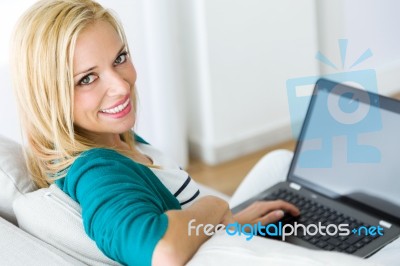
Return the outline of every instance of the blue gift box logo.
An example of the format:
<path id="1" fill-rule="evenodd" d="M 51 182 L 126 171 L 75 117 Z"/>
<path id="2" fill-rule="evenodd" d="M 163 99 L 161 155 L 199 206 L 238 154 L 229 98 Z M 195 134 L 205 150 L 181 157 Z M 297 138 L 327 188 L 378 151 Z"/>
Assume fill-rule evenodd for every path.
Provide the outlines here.
<path id="1" fill-rule="evenodd" d="M 287 80 L 287 91 L 293 136 L 297 137 L 301 128 L 311 96 L 310 87 L 314 86 L 317 80 L 321 77 L 341 83 L 352 85 L 364 89 L 357 93 L 346 91 L 345 87 L 339 86 L 324 89 L 328 91 L 335 90 L 335 94 L 344 97 L 330 97 L 331 93 L 325 93 L 321 94 L 315 104 L 312 118 L 314 126 L 308 128 L 307 133 L 302 141 L 313 141 L 317 140 L 321 143 L 318 149 L 311 149 L 303 151 L 299 159 L 300 167 L 313 168 L 323 168 L 332 167 L 333 144 L 332 143 L 333 138 L 344 136 L 347 138 L 347 154 L 343 155 L 347 157 L 347 163 L 379 163 L 381 158 L 380 152 L 377 148 L 366 143 L 360 144 L 358 140 L 359 135 L 371 132 L 375 132 L 382 129 L 382 125 L 380 113 L 378 108 L 373 108 L 367 104 L 360 104 L 360 101 L 366 103 L 371 103 L 377 107 L 379 98 L 366 92 L 368 91 L 377 93 L 378 91 L 375 71 L 371 69 L 366 70 L 352 71 L 336 73 L 323 76 L 314 76 L 295 78 Z M 339 40 L 342 58 L 342 64 L 344 67 L 345 53 L 345 49 L 347 46 L 347 40 Z M 337 67 L 319 52 L 316 59 L 335 68 Z M 351 66 L 353 67 L 372 55 L 369 49 Z"/>

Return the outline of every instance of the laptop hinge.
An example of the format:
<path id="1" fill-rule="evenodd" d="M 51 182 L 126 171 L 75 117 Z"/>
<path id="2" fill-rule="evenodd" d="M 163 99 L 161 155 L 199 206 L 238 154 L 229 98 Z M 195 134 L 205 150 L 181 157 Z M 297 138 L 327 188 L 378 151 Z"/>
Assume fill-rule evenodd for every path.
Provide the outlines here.
<path id="1" fill-rule="evenodd" d="M 290 183 L 289 186 L 294 189 L 296 190 L 300 190 L 301 188 L 301 186 L 295 183 Z"/>
<path id="2" fill-rule="evenodd" d="M 389 229 L 391 228 L 392 224 L 383 220 L 380 220 L 379 222 L 379 226 L 380 225 Z"/>

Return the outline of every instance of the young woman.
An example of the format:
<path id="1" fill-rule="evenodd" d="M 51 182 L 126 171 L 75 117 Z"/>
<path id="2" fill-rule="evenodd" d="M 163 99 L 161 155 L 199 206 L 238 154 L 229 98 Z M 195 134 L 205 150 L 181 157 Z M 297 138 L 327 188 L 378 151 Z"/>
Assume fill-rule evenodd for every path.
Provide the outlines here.
<path id="1" fill-rule="evenodd" d="M 131 131 L 135 123 L 136 105 L 135 88 L 136 72 L 131 59 L 123 28 L 112 14 L 94 1 L 88 0 L 42 0 L 34 4 L 21 18 L 16 28 L 13 42 L 12 65 L 13 79 L 18 101 L 22 124 L 27 142 L 26 155 L 31 176 L 40 188 L 55 183 L 82 207 L 83 224 L 86 232 L 106 255 L 115 260 L 128 265 L 179 265 L 188 261 L 208 236 L 204 234 L 188 236 L 188 222 L 194 218 L 198 224 L 226 224 L 236 221 L 240 223 L 274 222 L 282 217 L 284 211 L 298 216 L 299 212 L 293 205 L 282 201 L 260 202 L 233 216 L 226 201 L 214 196 L 202 195 L 194 181 L 181 169 Z"/>

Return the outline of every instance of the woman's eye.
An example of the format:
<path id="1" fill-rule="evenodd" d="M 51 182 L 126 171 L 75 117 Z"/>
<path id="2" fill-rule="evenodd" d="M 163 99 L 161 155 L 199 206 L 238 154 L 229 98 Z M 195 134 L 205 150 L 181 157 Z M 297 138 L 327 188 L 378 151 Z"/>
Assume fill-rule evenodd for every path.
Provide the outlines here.
<path id="1" fill-rule="evenodd" d="M 118 56 L 114 62 L 114 65 L 118 65 L 124 63 L 127 59 L 127 52 L 124 52 Z"/>
<path id="2" fill-rule="evenodd" d="M 98 78 L 95 75 L 91 74 L 88 75 L 84 77 L 79 81 L 79 85 L 86 85 L 90 84 L 96 80 Z"/>

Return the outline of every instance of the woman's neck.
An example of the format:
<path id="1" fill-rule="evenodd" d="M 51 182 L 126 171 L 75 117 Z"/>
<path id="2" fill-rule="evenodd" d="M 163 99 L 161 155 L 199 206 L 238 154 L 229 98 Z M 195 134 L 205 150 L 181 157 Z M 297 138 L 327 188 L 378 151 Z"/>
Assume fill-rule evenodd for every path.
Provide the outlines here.
<path id="1" fill-rule="evenodd" d="M 139 163 L 146 165 L 152 165 L 153 163 L 152 159 L 143 154 L 134 147 L 130 147 L 121 137 L 120 134 L 113 133 L 101 134 L 90 132 L 81 129 L 77 129 L 82 133 L 88 138 L 99 145 L 107 147 L 118 151 L 122 153 L 126 156 Z"/>

